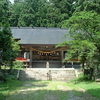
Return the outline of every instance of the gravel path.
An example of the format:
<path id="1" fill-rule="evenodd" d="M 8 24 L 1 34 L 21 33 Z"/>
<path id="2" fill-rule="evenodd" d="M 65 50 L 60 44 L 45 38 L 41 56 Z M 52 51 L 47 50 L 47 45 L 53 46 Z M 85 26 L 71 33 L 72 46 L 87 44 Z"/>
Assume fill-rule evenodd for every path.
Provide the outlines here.
<path id="1" fill-rule="evenodd" d="M 16 91 L 17 92 L 13 94 L 12 92 L 11 96 L 6 99 L 7 100 L 100 100 L 87 93 L 82 89 L 76 90 L 75 90 L 70 87 L 65 85 L 67 83 L 61 82 L 48 82 L 44 81 L 32 82 L 28 81 L 30 82 L 24 82 L 24 83 L 20 90 Z"/>

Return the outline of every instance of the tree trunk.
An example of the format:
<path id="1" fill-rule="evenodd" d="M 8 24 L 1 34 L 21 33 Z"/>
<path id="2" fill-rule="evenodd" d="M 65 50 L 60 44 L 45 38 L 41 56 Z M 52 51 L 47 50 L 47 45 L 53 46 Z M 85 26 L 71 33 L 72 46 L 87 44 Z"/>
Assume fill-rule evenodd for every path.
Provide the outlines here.
<path id="1" fill-rule="evenodd" d="M 94 76 L 95 78 L 94 73 L 94 68 L 90 68 L 90 74 L 89 78 L 91 81 Z"/>
<path id="2" fill-rule="evenodd" d="M 82 70 L 84 75 L 84 72 L 85 66 L 84 66 L 86 59 L 83 55 L 81 58 Z"/>
<path id="3" fill-rule="evenodd" d="M 10 66 L 9 73 L 11 74 L 13 66 L 13 61 L 10 62 Z"/>

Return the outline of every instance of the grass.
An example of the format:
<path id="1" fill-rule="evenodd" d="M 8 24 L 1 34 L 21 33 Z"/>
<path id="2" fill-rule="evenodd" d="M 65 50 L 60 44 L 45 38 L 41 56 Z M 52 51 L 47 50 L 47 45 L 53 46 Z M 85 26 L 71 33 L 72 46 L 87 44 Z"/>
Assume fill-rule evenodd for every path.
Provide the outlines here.
<path id="1" fill-rule="evenodd" d="M 73 80 L 69 83 L 70 84 L 68 85 L 72 87 L 76 90 L 80 88 L 84 89 L 85 91 L 86 92 L 100 99 L 100 94 L 99 96 L 100 92 L 100 82 L 90 81 L 84 80 L 83 82 L 82 78 L 84 77 L 80 78 L 82 77 L 78 78 L 74 80 Z"/>
<path id="2" fill-rule="evenodd" d="M 22 67 L 17 67 L 19 68 L 13 67 L 13 69 L 21 70 L 25 69 Z M 1 66 L 1 69 L 11 69 L 9 67 Z"/>
<path id="3" fill-rule="evenodd" d="M 24 84 L 19 88 L 21 90 L 19 91 L 15 91 L 12 93 L 16 93 L 11 95 L 11 93 L 8 99 L 7 97 L 7 100 L 33 100 L 34 97 L 34 100 L 49 100 L 47 99 L 52 100 L 58 100 L 59 97 L 59 100 L 66 100 L 68 97 L 68 92 L 59 90 L 57 86 L 59 86 L 59 83 L 61 87 L 63 85 L 66 83 L 58 82 L 44 81 L 27 81 L 22 83 Z"/>
<path id="4" fill-rule="evenodd" d="M 76 84 L 75 86 L 83 88 L 86 92 L 87 92 L 100 99 L 100 84 L 96 83 L 98 82 L 89 81 L 87 82 L 81 82 Z"/>
<path id="5" fill-rule="evenodd" d="M 34 97 L 34 100 L 67 100 L 70 96 L 70 94 L 73 94 L 75 98 L 76 97 L 82 97 L 82 96 L 84 92 L 77 91 L 81 88 L 82 88 L 87 92 L 100 99 L 100 95 L 99 97 L 100 91 L 100 84 L 96 83 L 97 82 L 89 81 L 80 82 L 74 83 L 77 81 L 73 81 L 68 83 L 64 82 L 52 81 L 29 81 L 21 82 L 17 80 L 13 80 L 9 79 L 7 83 L 0 83 L 0 100 L 5 100 L 7 97 L 7 100 L 33 100 Z M 49 99 L 50 98 L 52 99 Z"/>
<path id="6" fill-rule="evenodd" d="M 0 100 L 5 100 L 5 98 L 11 94 L 15 93 L 15 91 L 17 91 L 20 87 L 22 83 L 23 82 L 17 81 L 19 80 L 14 80 L 8 79 L 6 83 L 2 83 L 1 81 L 0 86 Z"/>
<path id="7" fill-rule="evenodd" d="M 12 69 L 22 70 L 26 68 L 24 68 L 14 68 Z"/>

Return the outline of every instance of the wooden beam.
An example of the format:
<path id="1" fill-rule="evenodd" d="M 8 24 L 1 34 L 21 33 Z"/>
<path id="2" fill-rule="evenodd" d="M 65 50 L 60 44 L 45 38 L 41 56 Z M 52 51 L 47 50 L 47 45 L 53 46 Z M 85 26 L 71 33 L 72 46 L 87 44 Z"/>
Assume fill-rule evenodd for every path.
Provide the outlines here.
<path id="1" fill-rule="evenodd" d="M 30 63 L 29 67 L 32 68 L 32 49 L 30 47 Z"/>
<path id="2" fill-rule="evenodd" d="M 51 53 L 62 50 L 64 48 L 60 48 L 52 51 L 47 51 L 49 52 L 39 50 L 32 47 L 31 48 L 31 49 L 37 51 L 41 53 Z"/>

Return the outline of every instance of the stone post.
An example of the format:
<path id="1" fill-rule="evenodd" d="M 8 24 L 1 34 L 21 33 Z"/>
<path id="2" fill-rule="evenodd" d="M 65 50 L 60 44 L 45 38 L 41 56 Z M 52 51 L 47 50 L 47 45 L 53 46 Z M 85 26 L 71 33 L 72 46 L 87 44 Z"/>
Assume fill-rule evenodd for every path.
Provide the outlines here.
<path id="1" fill-rule="evenodd" d="M 47 72 L 47 80 L 52 80 L 51 70 L 50 72 L 49 67 L 49 62 L 47 60 L 46 64 Z"/>
<path id="2" fill-rule="evenodd" d="M 47 60 L 46 65 L 47 71 L 49 71 L 49 62 Z"/>

